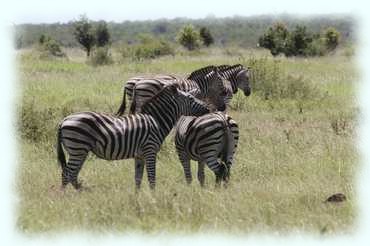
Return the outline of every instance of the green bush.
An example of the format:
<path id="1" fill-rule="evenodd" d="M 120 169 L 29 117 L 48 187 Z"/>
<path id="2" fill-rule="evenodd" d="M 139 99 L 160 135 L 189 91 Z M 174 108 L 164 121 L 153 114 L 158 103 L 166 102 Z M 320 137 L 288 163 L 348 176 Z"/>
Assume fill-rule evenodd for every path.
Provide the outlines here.
<path id="1" fill-rule="evenodd" d="M 266 58 L 255 58 L 251 57 L 246 62 L 246 66 L 251 67 L 252 74 L 251 79 L 251 85 L 253 92 L 267 100 L 274 99 L 290 99 L 305 100 L 316 99 L 322 96 L 318 88 L 310 81 L 301 76 L 293 76 L 285 73 L 280 61 L 275 59 L 273 60 Z"/>
<path id="2" fill-rule="evenodd" d="M 175 53 L 173 47 L 166 41 L 162 39 L 157 39 L 153 37 L 145 35 L 140 36 L 140 43 L 132 45 L 125 45 L 120 48 L 120 53 L 123 58 L 128 58 L 136 60 L 154 59 L 161 56 L 170 55 L 174 55 Z"/>
<path id="3" fill-rule="evenodd" d="M 201 41 L 200 40 L 200 35 L 195 29 L 193 25 L 185 25 L 179 32 L 177 35 L 177 38 L 176 38 L 179 43 L 187 49 L 191 51 L 192 50 L 198 49 L 200 46 Z"/>
<path id="4" fill-rule="evenodd" d="M 40 53 L 40 58 L 57 57 L 66 57 L 66 54 L 62 51 L 59 43 L 55 40 L 48 36 L 42 34 L 39 39 L 38 50 Z"/>
<path id="5" fill-rule="evenodd" d="M 55 115 L 55 111 L 51 108 L 47 108 L 43 110 L 38 110 L 34 102 L 24 103 L 20 108 L 20 116 L 18 126 L 18 130 L 22 138 L 31 141 L 39 142 L 40 141 L 44 141 L 50 137 L 56 135 L 56 124 L 52 121 L 56 118 Z"/>
<path id="6" fill-rule="evenodd" d="M 210 34 L 210 30 L 206 27 L 202 27 L 199 32 L 200 36 L 200 38 L 201 38 L 204 45 L 208 47 L 209 46 L 214 43 L 214 39 L 211 33 Z"/>
<path id="7" fill-rule="evenodd" d="M 269 27 L 269 28 L 266 33 L 262 35 L 259 39 L 259 46 L 269 49 L 272 55 L 275 56 L 285 52 L 286 48 L 287 41 L 289 34 L 289 33 L 286 27 L 283 23 L 275 23 L 273 27 Z"/>
<path id="8" fill-rule="evenodd" d="M 103 65 L 108 65 L 113 63 L 113 60 L 108 47 L 99 47 L 94 50 L 93 51 L 91 56 L 89 60 L 89 63 L 94 66 Z"/>
<path id="9" fill-rule="evenodd" d="M 259 39 L 259 46 L 263 47 L 270 50 L 271 54 L 274 56 L 278 55 L 282 53 L 286 56 L 321 56 L 327 54 L 328 51 L 332 51 L 337 47 L 339 38 L 339 33 L 334 28 L 330 28 L 326 30 L 325 34 L 322 38 L 319 33 L 312 33 L 307 30 L 306 26 L 302 25 L 297 25 L 293 31 L 289 32 L 284 24 L 278 23 L 273 26 L 268 28 L 265 34 L 262 35 Z"/>
<path id="10" fill-rule="evenodd" d="M 339 42 L 340 34 L 335 28 L 331 27 L 326 30 L 325 31 L 324 38 L 325 36 L 325 42 L 326 46 L 329 51 L 332 51 L 338 46 Z"/>
<path id="11" fill-rule="evenodd" d="M 314 38 L 313 41 L 308 44 L 304 52 L 304 55 L 307 56 L 323 56 L 327 54 L 327 50 L 325 46 L 324 39 L 320 37 L 316 38 Z"/>

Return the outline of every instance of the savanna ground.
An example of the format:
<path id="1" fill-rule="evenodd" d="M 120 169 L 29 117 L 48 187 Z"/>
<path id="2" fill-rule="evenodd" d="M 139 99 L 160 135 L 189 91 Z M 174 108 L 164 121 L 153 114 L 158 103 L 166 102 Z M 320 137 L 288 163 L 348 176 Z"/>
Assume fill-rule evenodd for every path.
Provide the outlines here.
<path id="1" fill-rule="evenodd" d="M 21 51 L 17 56 L 21 94 L 18 102 L 20 155 L 17 176 L 17 188 L 19 199 L 17 211 L 17 227 L 25 233 L 75 230 L 120 232 L 135 231 L 151 232 L 164 231 L 186 233 L 211 231 L 241 233 L 302 231 L 316 234 L 351 233 L 356 220 L 356 191 L 354 186 L 358 164 L 354 140 L 358 108 L 355 97 L 358 76 L 353 60 L 339 51 L 334 55 L 318 58 L 273 58 L 263 51 L 256 50 L 226 51 L 215 48 L 199 54 L 170 56 L 150 61 L 136 62 L 125 60 L 106 66 L 96 67 L 86 64 L 84 54 L 76 50 L 67 50 L 68 59 L 38 59 L 31 51 Z M 241 63 L 254 69 L 252 95 L 246 98 L 240 91 L 233 100 L 229 114 L 238 122 L 240 129 L 240 141 L 231 175 L 231 182 L 227 189 L 214 187 L 214 175 L 206 169 L 206 187 L 201 189 L 196 179 L 197 166 L 193 163 L 193 182 L 191 186 L 186 185 L 182 169 L 174 148 L 172 135 L 168 136 L 158 156 L 156 191 L 150 192 L 145 174 L 141 191 L 136 195 L 134 187 L 134 160 L 108 162 L 90 155 L 80 174 L 83 184 L 91 188 L 90 192 L 76 192 L 70 186 L 63 196 L 54 190 L 61 184 L 61 169 L 57 164 L 55 148 L 57 123 L 65 116 L 73 112 L 90 110 L 115 113 L 121 101 L 123 81 L 132 76 L 143 74 L 169 73 L 185 75 L 198 68 L 211 64 L 232 64 Z M 329 196 L 338 192 L 345 193 L 347 201 L 337 204 L 322 202 Z"/>

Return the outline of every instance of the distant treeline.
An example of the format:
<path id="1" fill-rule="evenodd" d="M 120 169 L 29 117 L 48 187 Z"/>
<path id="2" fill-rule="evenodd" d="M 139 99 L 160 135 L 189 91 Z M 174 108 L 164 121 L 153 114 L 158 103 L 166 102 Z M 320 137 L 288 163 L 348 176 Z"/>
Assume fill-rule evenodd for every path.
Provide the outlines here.
<path id="1" fill-rule="evenodd" d="M 341 43 L 353 42 L 355 37 L 354 32 L 355 21 L 353 17 L 348 15 L 320 15 L 301 17 L 290 15 L 260 15 L 262 16 L 241 17 L 237 16 L 224 18 L 209 17 L 202 19 L 189 19 L 185 18 L 165 19 L 142 21 L 125 21 L 120 23 L 112 22 L 108 22 L 108 27 L 111 34 L 111 38 L 113 45 L 119 42 L 131 44 L 137 42 L 139 34 L 147 33 L 157 37 L 161 37 L 168 41 L 175 42 L 176 34 L 184 25 L 191 24 L 197 27 L 207 27 L 214 37 L 215 45 L 237 45 L 243 47 L 256 47 L 259 37 L 272 25 L 277 22 L 281 22 L 285 24 L 288 29 L 292 29 L 297 25 L 305 25 L 308 31 L 317 33 L 329 27 L 333 27 L 339 31 L 341 35 Z M 73 35 L 73 21 L 66 23 L 40 24 L 20 24 L 15 26 L 15 37 L 18 47 L 28 47 L 38 42 L 41 35 L 45 34 L 56 40 L 62 45 L 66 47 L 76 47 L 78 44 Z"/>

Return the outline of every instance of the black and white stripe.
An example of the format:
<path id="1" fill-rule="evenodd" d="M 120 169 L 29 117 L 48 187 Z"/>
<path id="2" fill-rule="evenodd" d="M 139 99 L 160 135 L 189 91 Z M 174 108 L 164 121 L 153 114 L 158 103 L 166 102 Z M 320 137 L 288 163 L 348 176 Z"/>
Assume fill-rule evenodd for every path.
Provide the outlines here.
<path id="1" fill-rule="evenodd" d="M 182 78 L 171 75 L 158 75 L 151 78 L 147 77 L 136 77 L 132 78 L 126 83 L 124 87 L 123 100 L 119 109 L 116 115 L 122 115 L 125 110 L 125 103 L 126 94 L 132 101 L 130 113 L 139 112 L 142 105 L 159 91 L 164 86 L 173 83 L 177 83 L 180 89 L 186 92 L 189 92 L 196 97 L 206 101 L 216 109 L 221 111 L 225 110 L 225 99 L 226 93 L 224 89 L 223 81 L 218 72 L 217 66 L 209 66 L 198 70 L 189 75 L 187 78 Z"/>
<path id="2" fill-rule="evenodd" d="M 223 180 L 228 181 L 230 168 L 233 162 L 234 154 L 237 147 L 239 136 L 239 131 L 237 123 L 229 116 L 221 112 L 216 112 L 197 117 L 181 117 L 177 125 L 176 130 L 175 142 L 178 155 L 183 167 L 186 180 L 190 185 L 192 178 L 190 162 L 192 160 L 198 161 L 198 179 L 202 187 L 204 184 L 204 165 L 206 165 L 216 174 L 216 184 L 219 184 Z"/>
<path id="3" fill-rule="evenodd" d="M 67 116 L 59 125 L 57 146 L 58 160 L 62 168 L 62 189 L 70 182 L 77 190 L 81 186 L 78 182 L 78 174 L 89 152 L 93 152 L 98 157 L 107 160 L 118 160 L 122 159 L 135 158 L 135 177 L 136 185 L 139 189 L 142 180 L 144 164 L 145 163 L 147 171 L 150 187 L 154 189 L 155 183 L 155 170 L 156 156 L 162 143 L 178 120 L 182 115 L 188 115 L 199 116 L 209 112 L 205 104 L 188 93 L 183 92 L 179 90 L 177 85 L 166 86 L 165 88 L 142 107 L 142 113 L 138 114 L 121 117 L 112 116 L 104 113 L 86 112 L 78 113 Z M 69 156 L 68 162 L 66 161 L 62 145 Z"/>
<path id="4" fill-rule="evenodd" d="M 243 65 L 239 64 L 235 64 L 237 65 L 222 65 L 218 66 L 219 72 L 222 78 L 230 82 L 233 94 L 237 93 L 238 88 L 240 89 L 244 92 L 245 96 L 249 96 L 251 94 L 250 79 L 250 70 L 249 68 L 245 69 Z"/>

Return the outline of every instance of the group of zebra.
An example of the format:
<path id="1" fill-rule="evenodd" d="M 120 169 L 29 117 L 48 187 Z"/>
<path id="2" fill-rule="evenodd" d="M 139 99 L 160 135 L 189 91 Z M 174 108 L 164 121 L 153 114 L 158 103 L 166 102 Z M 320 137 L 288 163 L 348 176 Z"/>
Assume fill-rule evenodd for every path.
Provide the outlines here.
<path id="1" fill-rule="evenodd" d="M 136 189 L 140 188 L 144 167 L 146 167 L 150 189 L 155 187 L 156 157 L 162 143 L 171 130 L 175 127 L 175 146 L 184 171 L 187 183 L 191 183 L 192 179 L 190 160 L 198 160 L 198 181 L 204 186 L 204 165 L 206 165 L 215 173 L 217 186 L 223 181 L 227 183 L 239 137 L 239 131 L 237 123 L 228 115 L 224 113 L 233 96 L 240 88 L 247 97 L 251 92 L 249 82 L 250 70 L 239 64 L 234 65 L 208 66 L 195 71 L 184 78 L 172 75 L 158 75 L 150 77 L 141 76 L 129 79 L 124 85 L 123 98 L 122 103 L 116 115 L 92 112 L 84 112 L 72 114 L 64 118 L 58 126 L 57 147 L 58 161 L 62 169 L 62 191 L 70 182 L 77 191 L 83 187 L 78 181 L 78 175 L 87 156 L 90 151 L 98 157 L 106 160 L 135 159 L 135 177 Z M 129 114 L 123 116 L 126 106 L 126 95 L 132 100 Z M 69 154 L 67 162 L 64 151 Z"/>

